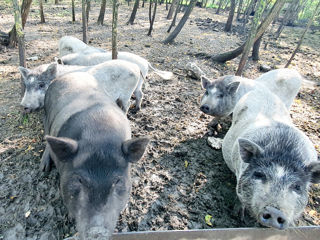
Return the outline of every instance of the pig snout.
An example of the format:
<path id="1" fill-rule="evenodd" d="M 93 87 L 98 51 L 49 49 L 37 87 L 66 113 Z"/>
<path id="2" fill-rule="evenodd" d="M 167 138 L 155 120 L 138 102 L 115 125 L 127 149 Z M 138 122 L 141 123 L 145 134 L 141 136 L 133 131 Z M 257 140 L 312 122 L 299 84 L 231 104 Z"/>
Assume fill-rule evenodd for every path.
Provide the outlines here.
<path id="1" fill-rule="evenodd" d="M 259 214 L 259 220 L 262 225 L 269 227 L 271 227 L 282 230 L 282 229 L 286 229 L 288 226 L 288 222 L 286 216 L 279 210 L 273 207 L 265 207 L 263 211 Z"/>
<path id="2" fill-rule="evenodd" d="M 205 104 L 201 106 L 200 109 L 201 111 L 207 114 L 209 113 L 210 109 L 210 107 L 206 104 Z"/>

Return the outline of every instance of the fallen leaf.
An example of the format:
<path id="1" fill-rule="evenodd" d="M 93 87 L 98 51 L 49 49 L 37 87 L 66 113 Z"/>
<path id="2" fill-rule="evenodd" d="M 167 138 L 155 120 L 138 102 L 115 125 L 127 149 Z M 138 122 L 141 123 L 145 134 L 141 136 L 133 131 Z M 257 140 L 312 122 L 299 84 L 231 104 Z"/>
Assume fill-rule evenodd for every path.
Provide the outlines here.
<path id="1" fill-rule="evenodd" d="M 185 164 L 184 162 L 185 168 L 187 168 L 189 164 L 188 161 L 185 160 Z"/>
<path id="2" fill-rule="evenodd" d="M 212 225 L 211 221 L 212 217 L 211 215 L 206 215 L 205 217 L 205 221 L 207 225 L 212 226 Z"/>
<path id="3" fill-rule="evenodd" d="M 28 218 L 30 216 L 31 212 L 32 211 L 27 211 L 25 214 L 25 218 Z"/>

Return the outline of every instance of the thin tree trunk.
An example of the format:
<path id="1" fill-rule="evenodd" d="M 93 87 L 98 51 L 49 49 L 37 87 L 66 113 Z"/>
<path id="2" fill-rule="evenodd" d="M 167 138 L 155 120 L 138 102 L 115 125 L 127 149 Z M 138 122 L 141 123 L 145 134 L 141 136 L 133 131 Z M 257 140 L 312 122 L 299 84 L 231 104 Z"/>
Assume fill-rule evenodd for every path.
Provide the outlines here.
<path id="1" fill-rule="evenodd" d="M 13 0 L 12 3 L 13 3 L 13 7 L 15 19 L 15 25 L 16 33 L 18 41 L 19 51 L 19 65 L 25 67 L 26 67 L 25 54 L 25 44 L 24 35 L 22 27 L 22 21 L 21 12 L 19 8 L 18 0 Z M 23 96 L 25 90 L 25 86 L 22 77 L 21 78 L 20 82 L 21 88 L 21 96 Z"/>
<path id="2" fill-rule="evenodd" d="M 168 34 L 171 30 L 174 25 L 175 27 L 177 15 L 179 13 L 182 3 L 183 0 L 182 0 L 178 3 L 177 4 L 179 5 L 177 5 L 174 17 L 168 30 L 167 29 Z"/>
<path id="3" fill-rule="evenodd" d="M 83 42 L 87 44 L 87 25 L 86 10 L 86 0 L 82 0 L 82 18 L 83 34 Z"/>
<path id="4" fill-rule="evenodd" d="M 40 15 L 41 20 L 40 21 L 41 23 L 45 23 L 45 20 L 43 8 L 43 0 L 39 0 Z"/>
<path id="5" fill-rule="evenodd" d="M 190 15 L 195 5 L 196 1 L 197 0 L 191 0 L 187 9 L 184 15 L 177 26 L 171 34 L 165 39 L 163 43 L 168 44 L 173 42 L 173 41 L 179 33 L 183 27 Z"/>
<path id="6" fill-rule="evenodd" d="M 149 8 L 149 15 L 150 27 L 147 35 L 150 36 L 151 36 L 152 30 L 153 30 L 153 26 L 155 19 L 155 18 L 157 7 L 158 0 L 154 0 L 155 2 L 155 4 L 153 14 L 151 19 L 151 8 Z M 151 2 L 150 5 L 151 7 Z"/>
<path id="7" fill-rule="evenodd" d="M 145 4 L 145 0 L 143 0 L 142 5 L 141 7 L 144 8 Z"/>
<path id="8" fill-rule="evenodd" d="M 253 10 L 251 10 L 255 0 L 251 0 L 248 5 L 244 14 L 243 19 L 242 32 L 246 31 L 245 30 L 245 27 L 248 21 L 250 13 Z"/>
<path id="9" fill-rule="evenodd" d="M 216 12 L 216 14 L 219 14 L 220 12 L 223 1 L 224 0 L 220 0 L 218 8 Z"/>
<path id="10" fill-rule="evenodd" d="M 258 40 L 260 37 L 266 30 L 275 17 L 278 16 L 279 13 L 285 2 L 285 0 L 277 0 L 273 6 L 267 17 L 264 19 L 258 28 L 257 33 L 254 39 L 254 42 Z M 221 62 L 225 62 L 229 60 L 233 59 L 240 55 L 242 53 L 245 46 L 246 42 L 241 45 L 241 46 L 234 50 L 224 53 L 213 56 L 210 58 L 214 61 Z"/>
<path id="11" fill-rule="evenodd" d="M 113 0 L 113 7 L 112 24 L 112 59 L 117 59 L 118 52 L 117 49 L 117 29 L 118 17 L 118 13 L 119 1 L 117 0 Z"/>
<path id="12" fill-rule="evenodd" d="M 72 22 L 75 22 L 76 21 L 75 16 L 75 2 L 74 1 L 76 0 L 72 0 Z"/>
<path id="13" fill-rule="evenodd" d="M 229 14 L 226 25 L 225 24 L 225 29 L 223 29 L 227 32 L 230 32 L 231 31 L 233 19 L 235 11 L 236 4 L 236 0 L 231 0 L 231 7 L 229 13 Z"/>
<path id="14" fill-rule="evenodd" d="M 249 34 L 248 39 L 246 42 L 242 56 L 236 73 L 235 75 L 240 77 L 247 61 L 250 50 L 252 47 L 255 41 L 255 38 L 259 24 L 259 21 L 261 17 L 264 10 L 265 6 L 266 5 L 265 0 L 259 0 L 258 4 L 257 11 L 254 16 L 252 23 L 251 30 Z"/>
<path id="15" fill-rule="evenodd" d="M 240 0 L 239 3 L 237 13 L 237 17 L 236 15 L 237 22 L 240 18 L 240 15 L 242 10 L 243 0 Z"/>
<path id="16" fill-rule="evenodd" d="M 135 2 L 132 13 L 131 14 L 129 21 L 126 23 L 129 24 L 133 25 L 137 11 L 137 10 L 139 6 L 139 0 L 135 0 Z"/>
<path id="17" fill-rule="evenodd" d="M 55 1 L 56 6 L 59 2 L 58 0 L 55 0 Z"/>
<path id="18" fill-rule="evenodd" d="M 104 18 L 105 14 L 106 6 L 106 0 L 102 0 L 101 5 L 99 16 L 97 22 L 98 25 L 103 25 Z"/>
<path id="19" fill-rule="evenodd" d="M 21 8 L 22 27 L 22 29 L 24 29 L 30 9 L 32 2 L 32 0 L 23 0 Z M 9 47 L 14 47 L 16 46 L 18 42 L 16 30 L 14 25 L 12 29 L 9 33 Z"/>
<path id="20" fill-rule="evenodd" d="M 88 26 L 89 18 L 89 14 L 91 7 L 91 0 L 86 0 L 87 3 L 86 6 L 87 4 L 86 9 L 86 16 L 87 24 Z"/>
<path id="21" fill-rule="evenodd" d="M 179 0 L 172 0 L 172 2 L 168 13 L 167 18 L 168 20 L 172 19 L 172 17 L 174 10 L 177 6 L 179 2 Z"/>
<path id="22" fill-rule="evenodd" d="M 260 59 L 259 55 L 259 51 L 263 36 L 262 34 L 259 39 L 256 39 L 258 40 L 254 43 L 253 47 L 252 56 L 252 60 L 254 61 L 258 61 Z"/>
<path id="23" fill-rule="evenodd" d="M 289 60 L 285 66 L 286 69 L 289 65 L 290 65 L 299 49 L 300 49 L 300 47 L 304 39 L 305 35 L 313 21 L 316 14 L 317 14 L 320 4 L 320 0 L 319 0 L 315 10 L 314 11 L 311 18 L 310 18 L 306 27 L 302 35 L 296 48 L 292 54 Z"/>

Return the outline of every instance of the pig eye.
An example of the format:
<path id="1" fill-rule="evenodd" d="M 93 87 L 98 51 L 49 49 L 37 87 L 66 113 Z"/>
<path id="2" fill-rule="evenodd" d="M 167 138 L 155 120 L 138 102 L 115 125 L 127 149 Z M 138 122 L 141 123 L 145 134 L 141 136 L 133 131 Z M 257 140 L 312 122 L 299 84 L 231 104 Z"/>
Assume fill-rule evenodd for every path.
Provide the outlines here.
<path id="1" fill-rule="evenodd" d="M 253 173 L 253 178 L 259 180 L 266 180 L 266 175 L 264 173 L 256 171 L 256 172 Z"/>
<path id="2" fill-rule="evenodd" d="M 298 193 L 302 192 L 301 191 L 301 185 L 299 184 L 294 184 L 293 186 L 293 190 Z"/>
<path id="3" fill-rule="evenodd" d="M 204 95 L 207 96 L 209 95 L 209 92 L 207 90 Z"/>
<path id="4" fill-rule="evenodd" d="M 41 82 L 40 84 L 39 82 L 39 88 L 44 88 L 45 87 L 45 83 Z"/>

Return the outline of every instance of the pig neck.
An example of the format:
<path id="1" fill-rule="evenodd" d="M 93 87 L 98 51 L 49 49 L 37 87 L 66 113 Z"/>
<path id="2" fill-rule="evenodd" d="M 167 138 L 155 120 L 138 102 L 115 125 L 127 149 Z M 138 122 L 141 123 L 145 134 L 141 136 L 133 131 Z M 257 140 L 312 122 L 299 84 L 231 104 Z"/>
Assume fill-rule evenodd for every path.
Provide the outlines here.
<path id="1" fill-rule="evenodd" d="M 251 91 L 254 90 L 257 85 L 254 81 L 250 79 L 248 79 L 240 81 L 240 84 L 238 89 L 235 95 L 235 104 L 246 94 Z"/>
<path id="2" fill-rule="evenodd" d="M 89 69 L 89 68 L 85 66 L 71 65 L 62 65 L 58 64 L 57 67 L 57 74 L 56 76 L 58 77 L 65 74 L 77 71 L 79 71 L 79 70 L 84 72 Z"/>

